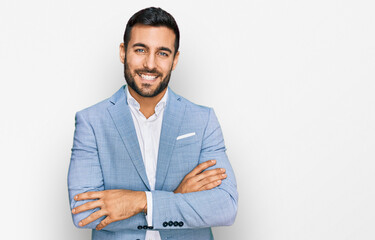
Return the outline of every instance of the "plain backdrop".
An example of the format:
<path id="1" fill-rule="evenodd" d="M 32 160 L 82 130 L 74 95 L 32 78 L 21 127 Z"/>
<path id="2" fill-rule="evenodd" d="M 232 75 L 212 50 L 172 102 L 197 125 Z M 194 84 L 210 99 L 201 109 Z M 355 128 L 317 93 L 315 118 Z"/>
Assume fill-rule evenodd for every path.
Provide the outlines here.
<path id="1" fill-rule="evenodd" d="M 234 226 L 214 228 L 215 239 L 283 240 L 352 239 L 366 240 L 375 239 L 375 107 L 375 2 L 370 0 L 325 0 L 305 1 L 299 0 L 201 1 L 164 1 L 32 0 L 1 0 L 0 5 L 0 84 L 1 208 L 1 239 L 63 240 L 90 239 L 90 231 L 76 229 L 72 224 L 69 206 L 66 180 L 73 137 L 75 112 L 92 105 L 110 96 L 125 83 L 118 50 L 126 23 L 132 14 L 145 7 L 160 6 L 175 16 L 181 31 L 181 48 L 180 61 L 172 76 L 170 85 L 174 91 L 196 103 L 214 108 L 223 129 L 228 155 L 236 174 L 240 199 L 237 218 Z"/>

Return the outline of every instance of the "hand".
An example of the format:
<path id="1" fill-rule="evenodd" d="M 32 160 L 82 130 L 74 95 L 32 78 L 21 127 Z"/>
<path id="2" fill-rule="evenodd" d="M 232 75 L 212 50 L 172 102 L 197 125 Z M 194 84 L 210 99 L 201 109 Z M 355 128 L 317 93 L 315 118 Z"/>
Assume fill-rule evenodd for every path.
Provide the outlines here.
<path id="1" fill-rule="evenodd" d="M 113 222 L 129 218 L 147 209 L 147 205 L 146 196 L 145 192 L 119 189 L 114 190 L 108 190 L 93 192 L 88 192 L 76 195 L 74 199 L 77 201 L 93 199 L 97 199 L 94 201 L 88 202 L 84 204 L 73 209 L 72 212 L 74 214 L 80 213 L 91 209 L 100 208 L 100 210 L 96 211 L 86 218 L 80 221 L 79 224 L 80 226 L 84 226 L 98 219 L 103 216 L 108 216 L 104 219 L 97 225 L 96 230 L 100 230 L 112 222 Z"/>
<path id="2" fill-rule="evenodd" d="M 174 191 L 174 193 L 186 193 L 207 190 L 209 190 L 221 184 L 221 180 L 226 178 L 225 169 L 219 168 L 214 169 L 205 171 L 204 170 L 216 164 L 216 160 L 210 160 L 200 164 L 196 167 L 189 173 L 186 175 L 178 187 Z"/>

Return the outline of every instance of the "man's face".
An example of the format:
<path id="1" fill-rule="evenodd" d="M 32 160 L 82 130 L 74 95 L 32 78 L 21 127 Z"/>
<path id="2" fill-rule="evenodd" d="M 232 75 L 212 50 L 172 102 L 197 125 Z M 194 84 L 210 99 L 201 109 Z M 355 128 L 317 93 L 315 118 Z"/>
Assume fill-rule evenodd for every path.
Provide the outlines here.
<path id="1" fill-rule="evenodd" d="M 122 43 L 120 46 L 120 54 L 121 60 L 124 64 L 124 73 L 126 81 L 129 87 L 142 97 L 153 97 L 165 92 L 171 75 L 171 71 L 176 67 L 178 60 L 179 52 L 174 56 L 174 47 L 175 35 L 173 30 L 163 26 L 157 27 L 142 25 L 136 25 L 132 28 L 129 42 L 125 53 L 125 47 Z"/>

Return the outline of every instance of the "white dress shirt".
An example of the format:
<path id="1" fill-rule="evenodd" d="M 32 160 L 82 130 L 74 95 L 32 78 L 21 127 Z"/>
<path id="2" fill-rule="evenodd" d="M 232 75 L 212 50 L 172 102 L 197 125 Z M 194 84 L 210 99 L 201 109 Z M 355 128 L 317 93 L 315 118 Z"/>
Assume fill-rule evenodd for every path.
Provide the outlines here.
<path id="1" fill-rule="evenodd" d="M 168 95 L 168 88 L 162 99 L 158 103 L 155 108 L 155 113 L 147 119 L 140 111 L 140 105 L 131 95 L 127 87 L 126 86 L 127 96 L 127 101 L 130 108 L 132 117 L 136 132 L 138 141 L 146 171 L 147 176 L 150 186 L 151 190 L 155 190 L 156 174 L 157 161 L 160 137 L 163 115 Z M 151 192 L 146 192 L 147 202 L 147 213 L 146 219 L 148 223 L 148 226 L 152 226 L 152 212 L 153 208 L 152 203 L 152 196 Z M 161 240 L 160 236 L 159 231 L 146 230 L 146 240 Z"/>

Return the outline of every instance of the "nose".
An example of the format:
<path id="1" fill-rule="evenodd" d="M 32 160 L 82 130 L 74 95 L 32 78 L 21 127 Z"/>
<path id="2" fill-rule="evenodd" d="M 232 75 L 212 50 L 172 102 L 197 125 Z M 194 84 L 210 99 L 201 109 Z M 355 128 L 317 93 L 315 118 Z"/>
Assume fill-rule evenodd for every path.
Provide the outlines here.
<path id="1" fill-rule="evenodd" d="M 150 69 L 154 69 L 156 66 L 156 59 L 154 55 L 155 54 L 149 53 L 151 54 L 147 54 L 145 57 L 144 63 L 144 67 Z"/>

